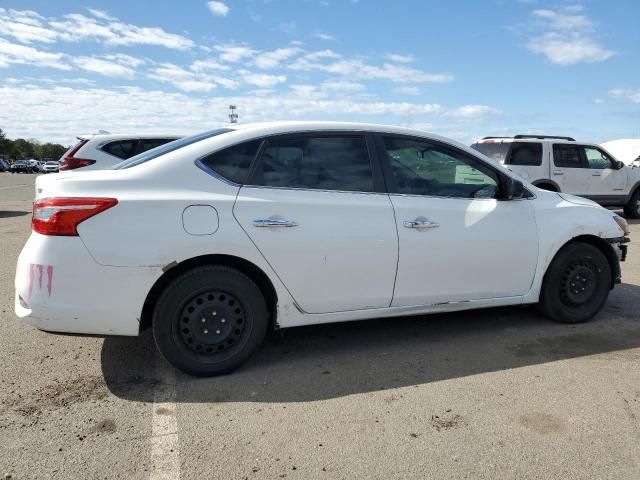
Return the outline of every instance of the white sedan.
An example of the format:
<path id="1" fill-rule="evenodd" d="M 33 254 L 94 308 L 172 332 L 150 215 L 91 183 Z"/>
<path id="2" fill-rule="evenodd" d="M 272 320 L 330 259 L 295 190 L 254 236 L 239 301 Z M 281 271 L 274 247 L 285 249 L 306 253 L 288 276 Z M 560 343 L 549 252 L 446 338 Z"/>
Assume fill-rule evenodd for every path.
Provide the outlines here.
<path id="1" fill-rule="evenodd" d="M 127 160 L 112 170 L 53 175 L 37 178 L 32 233 L 19 258 L 15 282 L 17 315 L 36 327 L 48 331 L 104 335 L 134 335 L 151 326 L 159 350 L 178 370 L 203 376 L 229 372 L 245 362 L 261 343 L 267 329 L 362 319 L 536 303 L 547 317 L 566 323 L 585 322 L 597 313 L 620 278 L 619 261 L 625 258 L 628 227 L 624 219 L 588 200 L 538 189 L 472 149 L 444 138 L 411 129 L 360 124 L 291 122 L 259 124 L 225 128 L 178 140 Z"/>

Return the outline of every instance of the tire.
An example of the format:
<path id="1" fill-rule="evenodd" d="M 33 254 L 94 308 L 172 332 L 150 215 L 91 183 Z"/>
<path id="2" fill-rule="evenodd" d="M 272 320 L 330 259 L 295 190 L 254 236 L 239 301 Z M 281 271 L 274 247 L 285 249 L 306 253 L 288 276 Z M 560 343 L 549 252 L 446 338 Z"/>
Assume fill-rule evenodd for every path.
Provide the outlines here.
<path id="1" fill-rule="evenodd" d="M 152 318 L 152 330 L 157 347 L 162 354 L 175 368 L 190 375 L 206 377 L 230 373 L 245 362 L 263 341 L 268 325 L 268 309 L 262 292 L 252 280 L 241 272 L 227 267 L 210 265 L 196 268 L 182 274 L 168 285 L 157 301 Z"/>
<path id="2" fill-rule="evenodd" d="M 611 286 L 611 269 L 608 261 L 602 252 L 597 248 L 589 244 L 576 242 L 563 247 L 554 259 L 548 268 L 543 281 L 539 307 L 543 314 L 549 318 L 558 322 L 570 324 L 586 322 L 600 311 L 607 299 Z"/>
<path id="3" fill-rule="evenodd" d="M 640 219 L 640 187 L 634 193 L 631 198 L 628 204 L 624 207 L 625 217 L 633 219 Z"/>
<path id="4" fill-rule="evenodd" d="M 548 191 L 555 192 L 559 191 L 552 185 L 542 183 L 544 184 L 535 185 L 539 188 Z"/>

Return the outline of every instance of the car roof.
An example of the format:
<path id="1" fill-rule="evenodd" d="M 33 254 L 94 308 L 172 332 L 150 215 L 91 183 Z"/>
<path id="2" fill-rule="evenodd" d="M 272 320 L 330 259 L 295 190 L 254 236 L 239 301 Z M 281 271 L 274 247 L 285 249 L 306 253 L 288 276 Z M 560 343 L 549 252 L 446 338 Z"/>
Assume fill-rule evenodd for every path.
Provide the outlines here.
<path id="1" fill-rule="evenodd" d="M 94 139 L 99 140 L 107 140 L 130 139 L 153 139 L 157 138 L 170 139 L 176 139 L 181 138 L 185 135 L 167 134 L 147 134 L 149 133 L 141 134 L 136 133 L 126 134 L 122 133 L 118 134 L 110 134 L 97 133 L 93 134 L 82 134 L 77 136 L 77 140 L 90 140 Z"/>
<path id="2" fill-rule="evenodd" d="M 265 136 L 290 133 L 319 132 L 325 131 L 330 132 L 338 132 L 342 131 L 351 132 L 364 132 L 413 136 L 431 139 L 456 146 L 463 149 L 468 150 L 468 146 L 449 138 L 418 129 L 380 124 L 353 122 L 319 121 L 275 121 L 273 122 L 265 122 L 245 124 L 226 125 L 224 128 L 228 128 L 233 131 L 246 133 L 252 136 Z"/>

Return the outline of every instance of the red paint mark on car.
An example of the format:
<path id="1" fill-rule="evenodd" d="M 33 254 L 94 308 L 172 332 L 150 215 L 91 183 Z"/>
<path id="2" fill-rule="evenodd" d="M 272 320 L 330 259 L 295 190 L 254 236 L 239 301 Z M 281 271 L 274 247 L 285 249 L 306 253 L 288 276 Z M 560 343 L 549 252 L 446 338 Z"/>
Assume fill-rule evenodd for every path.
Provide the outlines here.
<path id="1" fill-rule="evenodd" d="M 30 299 L 32 295 L 33 291 L 34 281 L 34 270 L 37 269 L 39 277 L 38 278 L 38 288 L 41 292 L 42 288 L 42 285 L 45 265 L 39 264 L 29 264 L 29 277 L 28 298 Z M 49 297 L 52 291 L 53 271 L 53 265 L 46 265 L 47 279 L 46 287 Z"/>

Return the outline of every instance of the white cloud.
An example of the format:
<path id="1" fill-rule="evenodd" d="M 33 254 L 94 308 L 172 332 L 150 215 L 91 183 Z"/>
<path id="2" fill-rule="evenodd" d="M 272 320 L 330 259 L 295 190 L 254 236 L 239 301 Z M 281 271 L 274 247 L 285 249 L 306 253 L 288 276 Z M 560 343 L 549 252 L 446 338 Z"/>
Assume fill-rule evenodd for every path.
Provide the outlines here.
<path id="1" fill-rule="evenodd" d="M 483 117 L 489 115 L 501 113 L 497 109 L 484 105 L 465 105 L 460 107 L 453 109 L 447 112 L 447 116 L 466 119 L 473 119 Z"/>
<path id="2" fill-rule="evenodd" d="M 414 95 L 419 95 L 421 92 L 420 88 L 416 86 L 402 86 L 394 89 L 395 92 L 403 94 Z"/>
<path id="3" fill-rule="evenodd" d="M 400 102 L 386 102 L 364 99 L 309 96 L 310 89 L 276 95 L 266 92 L 242 96 L 194 96 L 183 93 L 171 93 L 147 88 L 123 87 L 108 89 L 88 87 L 26 85 L 6 84 L 0 87 L 0 99 L 6 124 L 10 126 L 7 133 L 12 137 L 35 137 L 43 141 L 59 141 L 65 144 L 72 142 L 75 134 L 103 129 L 115 132 L 152 132 L 186 134 L 193 133 L 225 124 L 228 104 L 239 104 L 242 122 L 290 119 L 346 119 L 375 121 L 377 116 L 383 117 L 385 122 L 405 123 L 402 119 L 411 118 L 413 124 L 434 122 L 437 118 L 450 115 L 464 120 L 487 112 L 488 107 L 474 105 L 457 107 L 449 109 L 437 104 Z"/>
<path id="4" fill-rule="evenodd" d="M 92 72 L 111 77 L 117 77 L 132 78 L 135 73 L 135 68 L 145 62 L 129 55 L 121 54 L 115 55 L 109 55 L 101 57 L 90 57 L 84 56 L 73 58 L 73 63 L 80 68 L 86 71 Z"/>
<path id="5" fill-rule="evenodd" d="M 124 23 L 100 10 L 88 9 L 91 16 L 78 13 L 63 15 L 61 19 L 50 17 L 44 17 L 32 11 L 7 10 L 0 7 L 0 34 L 8 35 L 23 43 L 33 43 L 37 42 L 52 43 L 58 41 L 78 42 L 83 41 L 93 41 L 115 46 L 148 45 L 161 46 L 172 49 L 183 50 L 190 49 L 194 45 L 192 41 L 184 36 L 170 33 L 158 27 L 145 27 Z"/>
<path id="6" fill-rule="evenodd" d="M 321 40 L 327 41 L 331 41 L 335 40 L 335 37 L 331 35 L 327 34 L 323 32 L 318 32 L 313 35 L 313 36 Z"/>
<path id="7" fill-rule="evenodd" d="M 340 59 L 329 63 L 325 63 L 318 61 L 318 54 L 322 52 L 315 52 L 299 58 L 289 66 L 290 69 L 304 71 L 321 71 L 333 74 L 341 75 L 360 80 L 371 79 L 383 79 L 399 83 L 422 83 L 426 82 L 439 83 L 445 83 L 453 81 L 454 77 L 452 75 L 439 73 L 437 74 L 431 73 L 401 65 L 385 63 L 381 66 L 367 64 L 363 61 L 359 59 Z M 324 51 L 328 53 L 334 53 L 330 51 Z M 332 58 L 332 56 L 328 56 L 324 58 Z"/>
<path id="8" fill-rule="evenodd" d="M 257 52 L 256 50 L 252 49 L 245 45 L 227 44 L 224 44 L 213 47 L 216 51 L 220 52 L 220 58 L 222 61 L 235 63 L 245 59 L 246 58 L 253 57 Z"/>
<path id="9" fill-rule="evenodd" d="M 64 62 L 64 55 L 60 53 L 53 53 L 47 52 L 28 46 L 12 43 L 0 38 L 0 65 L 9 66 L 9 64 L 22 64 L 53 68 L 63 70 L 70 70 L 71 68 L 68 64 Z"/>
<path id="10" fill-rule="evenodd" d="M 416 60 L 415 59 L 412 55 L 391 54 L 387 54 L 386 57 L 389 61 L 397 63 L 410 63 Z"/>
<path id="11" fill-rule="evenodd" d="M 569 65 L 581 63 L 591 63 L 600 62 L 606 60 L 615 54 L 612 50 L 608 50 L 592 39 L 584 36 L 578 33 L 563 34 L 555 32 L 548 32 L 543 35 L 530 40 L 527 45 L 531 51 L 545 55 L 551 63 L 562 65 Z"/>
<path id="12" fill-rule="evenodd" d="M 258 54 L 255 59 L 254 62 L 256 66 L 262 69 L 272 69 L 277 67 L 282 62 L 290 58 L 300 52 L 302 50 L 297 47 L 290 47 L 286 48 L 282 48 Z"/>
<path id="13" fill-rule="evenodd" d="M 321 84 L 321 88 L 324 90 L 329 90 L 342 92 L 347 93 L 357 92 L 361 91 L 365 89 L 365 85 L 361 83 L 351 81 L 343 80 L 334 80 L 332 81 L 326 81 Z"/>
<path id="14" fill-rule="evenodd" d="M 640 89 L 624 88 L 616 88 L 618 89 L 613 89 L 609 91 L 609 95 L 615 98 L 625 100 L 631 103 L 638 104 L 640 103 Z"/>
<path id="15" fill-rule="evenodd" d="M 282 75 L 275 75 L 261 74 L 250 72 L 242 72 L 242 77 L 245 83 L 256 86 L 262 88 L 271 88 L 280 83 L 284 83 L 286 81 L 286 77 Z"/>
<path id="16" fill-rule="evenodd" d="M 35 41 L 47 43 L 51 43 L 55 41 L 57 34 L 46 27 L 44 21 L 44 17 L 33 11 L 25 11 L 7 10 L 0 7 L 0 34 L 10 36 L 23 43 L 30 43 Z"/>
<path id="17" fill-rule="evenodd" d="M 223 2 L 219 1 L 210 1 L 206 3 L 208 7 L 211 12 L 212 13 L 217 16 L 226 16 L 231 9 Z"/>
<path id="18" fill-rule="evenodd" d="M 581 63 L 592 63 L 604 61 L 613 56 L 615 52 L 603 46 L 593 37 L 595 28 L 593 23 L 584 13 L 584 8 L 580 5 L 571 5 L 556 10 L 542 9 L 531 12 L 535 22 L 535 28 L 539 30 L 526 44 L 529 50 L 544 55 L 551 63 L 561 65 L 571 65 Z"/>

